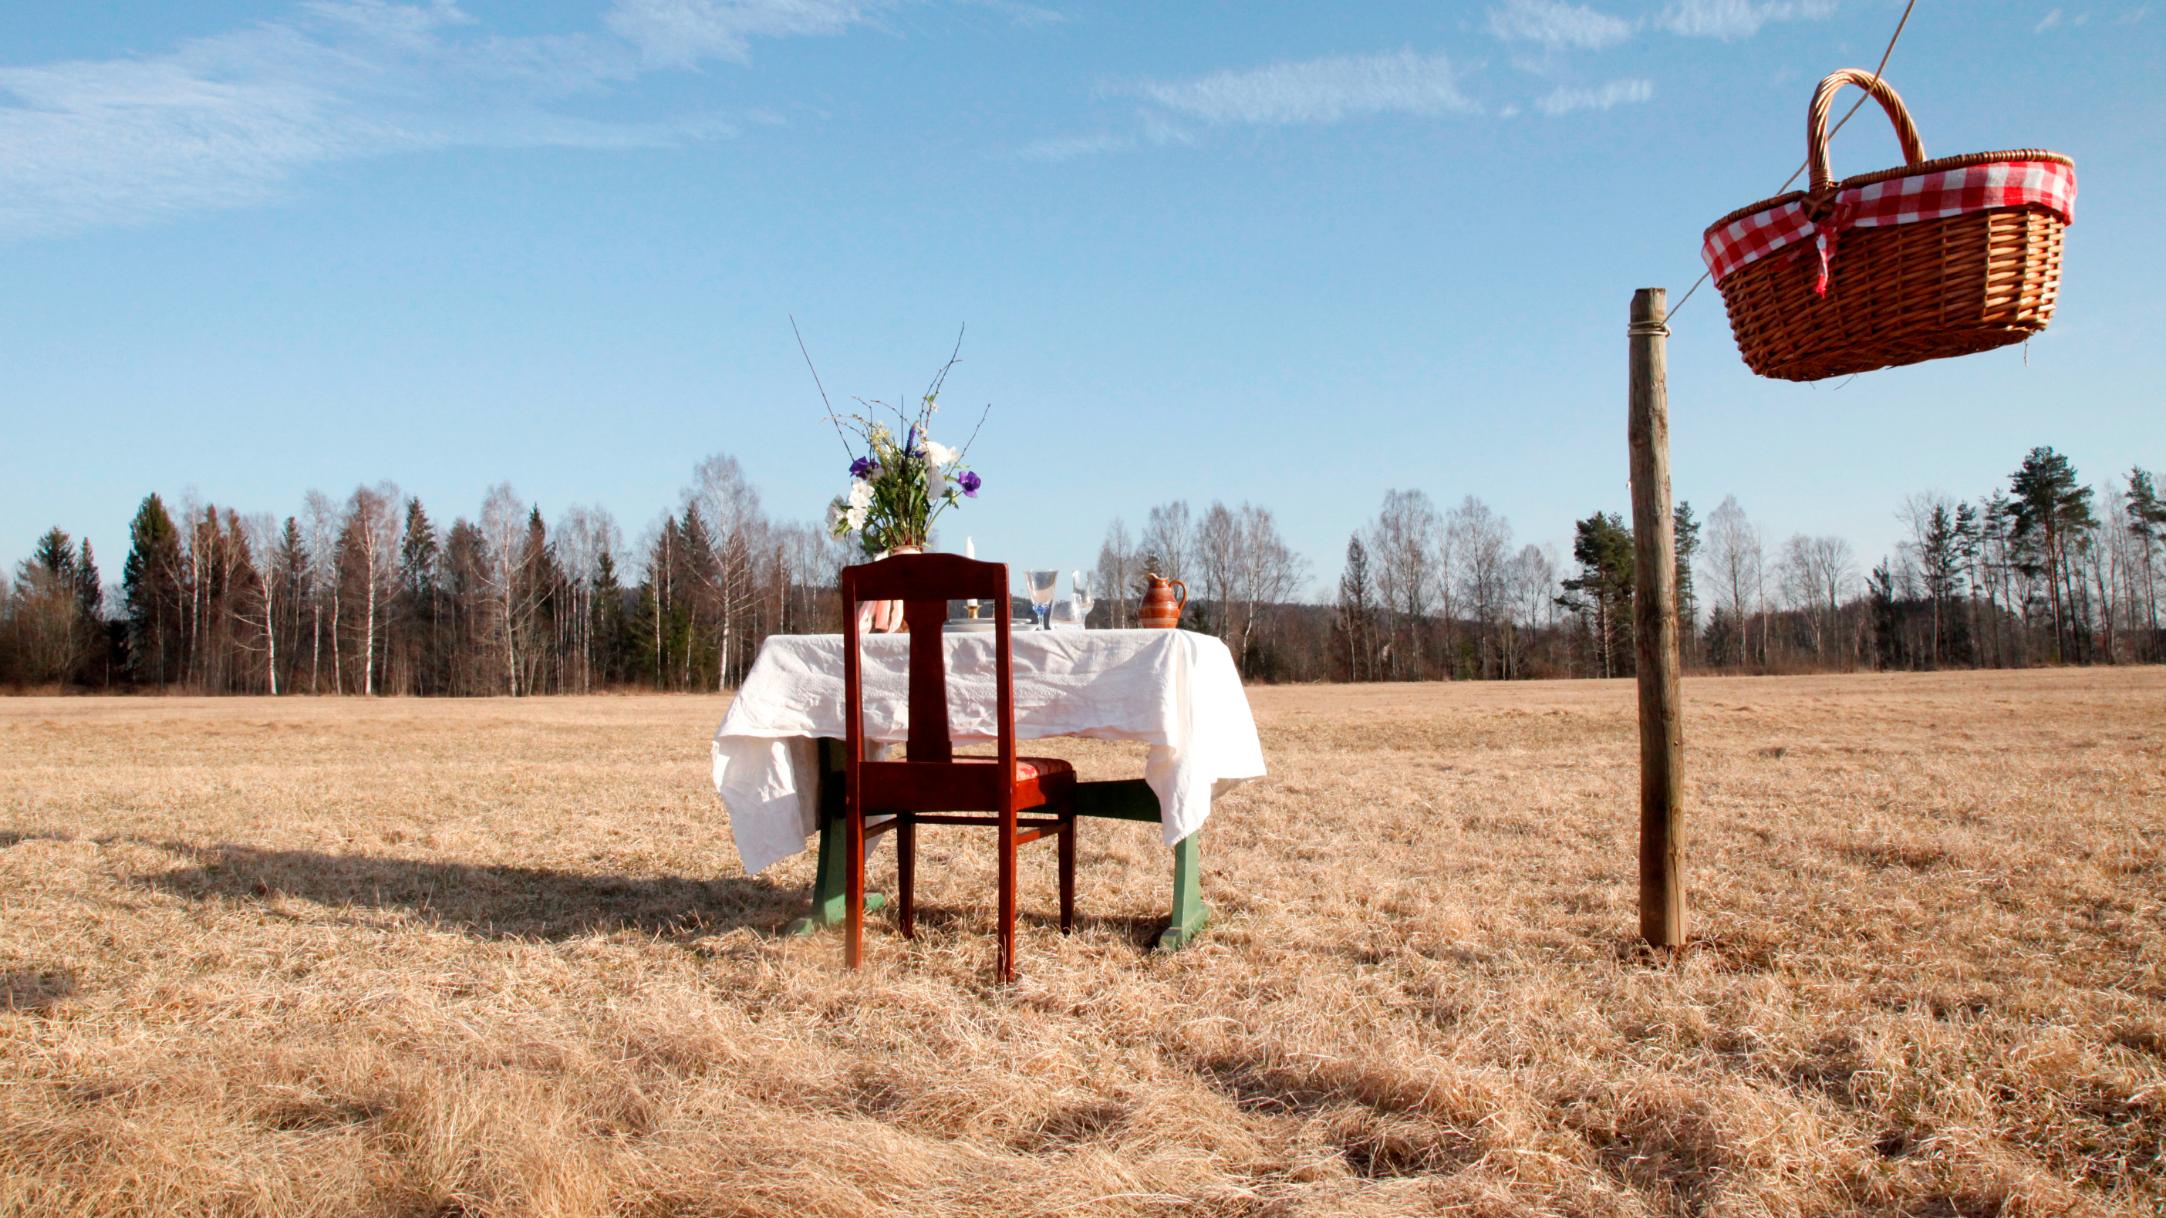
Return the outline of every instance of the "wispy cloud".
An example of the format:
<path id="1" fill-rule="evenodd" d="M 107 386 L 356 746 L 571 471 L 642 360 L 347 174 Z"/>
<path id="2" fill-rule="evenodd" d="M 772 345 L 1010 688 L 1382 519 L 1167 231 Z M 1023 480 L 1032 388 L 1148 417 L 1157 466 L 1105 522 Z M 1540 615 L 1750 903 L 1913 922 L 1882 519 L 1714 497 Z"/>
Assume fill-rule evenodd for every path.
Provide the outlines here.
<path id="1" fill-rule="evenodd" d="M 1426 116 L 1479 112 L 1480 107 L 1462 92 L 1451 65 L 1444 55 L 1403 52 L 1364 56 L 1340 56 L 1277 63 L 1250 69 L 1220 71 L 1188 80 L 1138 83 L 1123 89 L 1175 115 L 1213 125 L 1239 124 L 1276 125 L 1332 123 L 1354 118 L 1391 114 Z"/>
<path id="2" fill-rule="evenodd" d="M 1530 42 L 1552 49 L 1573 48 L 1600 49 L 1625 41 L 1633 33 L 1633 22 L 1586 6 L 1554 0 L 1510 0 L 1505 4 L 1488 10 L 1488 28 L 1495 37 L 1508 42 Z"/>
<path id="3" fill-rule="evenodd" d="M 719 115 L 696 114 L 655 122 L 602 121 L 568 110 L 577 99 L 607 94 L 655 68 L 743 54 L 749 39 L 837 31 L 868 7 L 809 0 L 621 0 L 602 30 L 580 35 L 505 37 L 488 33 L 448 0 L 420 4 L 319 0 L 290 17 L 185 42 L 166 54 L 0 68 L 0 239 L 143 222 L 190 211 L 246 206 L 281 196 L 306 169 L 322 163 L 399 152 L 460 147 L 618 148 L 663 145 L 729 135 L 735 124 Z"/>
<path id="4" fill-rule="evenodd" d="M 882 4 L 834 0 L 619 0 L 606 19 L 607 27 L 639 49 L 649 63 L 681 68 L 706 58 L 746 59 L 753 39 L 837 34 L 863 21 Z"/>
<path id="5" fill-rule="evenodd" d="M 1597 88 L 1578 88 L 1560 87 L 1534 102 L 1535 108 L 1544 114 L 1554 116 L 1581 110 L 1608 110 L 1623 104 L 1646 102 L 1654 96 L 1654 84 L 1651 80 L 1635 78 L 1617 80 Z"/>
<path id="6" fill-rule="evenodd" d="M 1776 22 L 1826 19 L 1835 11 L 1834 0 L 1673 0 L 1656 19 L 1660 25 L 1676 34 L 1732 40 L 1751 37 L 1766 25 Z"/>
<path id="7" fill-rule="evenodd" d="M 1037 140 L 1018 149 L 1016 155 L 1025 160 L 1049 163 L 1058 163 L 1086 157 L 1129 150 L 1137 145 L 1137 137 L 1108 133 L 1098 133 Z"/>

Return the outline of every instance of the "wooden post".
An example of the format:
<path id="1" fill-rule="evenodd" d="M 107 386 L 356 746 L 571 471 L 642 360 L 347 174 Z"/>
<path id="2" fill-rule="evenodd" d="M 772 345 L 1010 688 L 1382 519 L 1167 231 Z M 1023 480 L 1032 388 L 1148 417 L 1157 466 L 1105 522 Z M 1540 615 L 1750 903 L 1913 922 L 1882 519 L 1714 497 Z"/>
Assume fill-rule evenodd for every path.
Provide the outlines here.
<path id="1" fill-rule="evenodd" d="M 1685 905 L 1681 876 L 1683 860 L 1680 671 L 1674 527 L 1670 481 L 1666 373 L 1666 291 L 1644 287 L 1633 294 L 1628 332 L 1630 347 L 1628 431 L 1636 561 L 1634 606 L 1640 745 L 1640 931 L 1651 946 L 1678 948 L 1686 938 Z"/>

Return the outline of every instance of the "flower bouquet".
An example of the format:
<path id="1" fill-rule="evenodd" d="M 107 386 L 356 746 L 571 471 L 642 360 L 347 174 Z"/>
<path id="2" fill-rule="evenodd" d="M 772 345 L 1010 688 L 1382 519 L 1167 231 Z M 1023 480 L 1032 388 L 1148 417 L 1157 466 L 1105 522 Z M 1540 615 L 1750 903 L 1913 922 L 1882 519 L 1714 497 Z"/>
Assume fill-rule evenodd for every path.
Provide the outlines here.
<path id="1" fill-rule="evenodd" d="M 864 553 L 875 559 L 921 551 L 930 540 L 932 524 L 945 510 L 977 495 L 983 480 L 965 465 L 969 444 L 958 450 L 931 438 L 930 428 L 946 373 L 945 367 L 922 398 L 914 416 L 878 402 L 862 403 L 876 410 L 890 410 L 896 415 L 895 424 L 858 414 L 830 416 L 853 454 L 850 488 L 831 502 L 826 520 L 832 536 L 840 538 L 855 534 Z M 883 601 L 872 606 L 871 630 L 892 631 L 903 629 L 901 604 Z M 864 451 L 849 438 L 854 432 Z"/>

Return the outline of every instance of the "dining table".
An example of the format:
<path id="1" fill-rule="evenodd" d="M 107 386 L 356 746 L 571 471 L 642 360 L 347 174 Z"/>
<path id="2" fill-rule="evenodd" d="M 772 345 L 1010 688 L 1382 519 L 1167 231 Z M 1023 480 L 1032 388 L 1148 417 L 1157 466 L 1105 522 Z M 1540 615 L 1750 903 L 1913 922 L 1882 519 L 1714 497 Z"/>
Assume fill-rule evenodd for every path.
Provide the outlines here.
<path id="1" fill-rule="evenodd" d="M 1173 858 L 1173 890 L 1159 948 L 1172 951 L 1196 939 L 1210 919 L 1201 894 L 1200 832 L 1219 795 L 1266 772 L 1260 741 L 1233 655 L 1213 636 L 1179 629 L 1017 629 L 1010 640 L 1017 740 L 1066 736 L 1147 744 L 1142 775 L 1078 782 L 1077 815 L 1157 823 Z M 805 934 L 843 921 L 844 736 L 843 635 L 772 635 L 764 641 L 712 740 L 713 781 L 747 875 L 819 844 L 811 908 L 790 930 Z M 943 632 L 950 731 L 958 746 L 995 741 L 995 641 L 989 629 L 951 627 Z M 889 750 L 908 738 L 908 633 L 862 636 L 864 733 L 870 749 Z"/>

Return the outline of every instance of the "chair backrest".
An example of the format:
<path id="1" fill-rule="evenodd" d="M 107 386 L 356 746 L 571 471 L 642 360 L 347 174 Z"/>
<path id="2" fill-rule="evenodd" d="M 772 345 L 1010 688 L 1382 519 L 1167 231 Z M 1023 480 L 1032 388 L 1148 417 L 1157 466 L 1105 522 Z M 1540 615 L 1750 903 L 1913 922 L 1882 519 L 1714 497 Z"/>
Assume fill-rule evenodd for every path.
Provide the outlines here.
<path id="1" fill-rule="evenodd" d="M 847 782 L 872 805 L 888 811 L 947 811 L 1000 810 L 1003 799 L 1011 799 L 1016 768 L 1011 649 L 1012 614 L 1006 565 L 946 554 L 898 555 L 845 569 L 842 574 Z M 955 764 L 948 708 L 943 632 L 950 600 L 991 601 L 995 612 L 997 766 Z M 908 629 L 908 760 L 901 762 L 865 761 L 861 605 L 880 600 L 902 601 Z"/>

